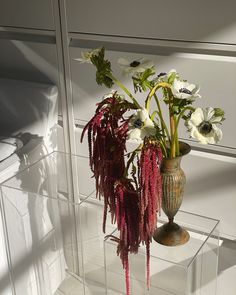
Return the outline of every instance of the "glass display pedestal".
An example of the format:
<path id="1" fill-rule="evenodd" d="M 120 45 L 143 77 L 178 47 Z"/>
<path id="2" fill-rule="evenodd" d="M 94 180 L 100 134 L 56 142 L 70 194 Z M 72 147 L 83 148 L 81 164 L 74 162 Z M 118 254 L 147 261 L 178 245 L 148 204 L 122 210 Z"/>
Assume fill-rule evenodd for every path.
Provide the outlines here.
<path id="1" fill-rule="evenodd" d="M 216 283 L 218 263 L 219 239 L 219 221 L 217 220 L 181 211 L 179 211 L 175 218 L 175 222 L 187 229 L 190 235 L 190 239 L 185 245 L 171 247 L 160 245 L 153 240 L 150 249 L 151 256 L 150 261 L 150 271 L 151 285 L 148 291 L 146 287 L 146 260 L 145 247 L 141 246 L 138 254 L 133 254 L 129 255 L 130 265 L 131 293 L 137 295 L 149 294 L 150 295 L 216 295 Z M 107 294 L 111 295 L 120 294 L 125 294 L 125 282 L 124 271 L 121 264 L 120 258 L 116 256 L 116 251 L 117 243 L 113 242 L 108 238 L 104 241 L 105 247 L 105 261 Z M 159 218 L 159 226 L 166 222 L 165 216 Z M 109 234 L 118 237 L 120 233 L 116 230 Z"/>
<path id="2" fill-rule="evenodd" d="M 38 161 L 5 182 L 1 186 L 1 211 L 9 277 L 0 264 L 0 273 L 4 274 L 4 280 L 0 280 L 0 293 L 4 295 L 106 295 L 125 294 L 125 276 L 120 259 L 116 254 L 116 244 L 107 239 L 102 232 L 103 210 L 103 202 L 96 199 L 94 180 L 90 171 L 88 158 L 55 152 Z M 215 295 L 219 245 L 218 232 L 219 221 L 201 216 L 179 211 L 175 220 L 189 231 L 191 237 L 188 243 L 182 246 L 174 247 L 167 247 L 160 245 L 153 241 L 151 245 L 151 288 L 146 290 L 145 249 L 141 246 L 138 254 L 130 256 L 131 271 L 132 295 L 141 295 L 145 294 L 158 295 Z M 118 234 L 108 216 L 106 234 Z M 166 221 L 164 216 L 159 219 L 159 225 Z"/>
<path id="3" fill-rule="evenodd" d="M 55 152 L 39 160 L 1 185 L 1 211 L 8 264 L 8 272 L 0 267 L 0 273 L 4 272 L 6 279 L 0 282 L 0 293 L 6 295 L 80 295 L 105 294 L 104 248 L 104 237 L 102 230 L 103 207 L 102 202 L 96 199 L 95 193 L 94 180 L 90 171 L 87 157 L 74 156 L 59 152 Z M 115 227 L 108 224 L 107 230 L 112 231 Z M 10 279 L 6 276 L 9 272 Z"/>

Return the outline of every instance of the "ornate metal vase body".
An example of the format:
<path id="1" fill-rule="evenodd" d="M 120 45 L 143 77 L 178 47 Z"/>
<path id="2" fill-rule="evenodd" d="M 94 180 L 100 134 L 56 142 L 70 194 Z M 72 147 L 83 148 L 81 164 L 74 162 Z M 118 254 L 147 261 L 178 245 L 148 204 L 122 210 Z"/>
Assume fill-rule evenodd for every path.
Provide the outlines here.
<path id="1" fill-rule="evenodd" d="M 186 178 L 184 173 L 180 166 L 181 160 L 183 156 L 189 153 L 191 148 L 188 144 L 181 142 L 180 147 L 181 156 L 174 158 L 164 158 L 161 165 L 162 181 L 163 196 L 162 201 L 162 208 L 164 212 L 167 216 L 169 220 L 169 222 L 158 228 L 155 232 L 153 237 L 155 241 L 161 244 L 168 246 L 175 246 L 180 245 L 186 243 L 189 239 L 189 233 L 184 229 L 180 226 L 174 222 L 174 217 L 178 211 L 182 203 Z"/>

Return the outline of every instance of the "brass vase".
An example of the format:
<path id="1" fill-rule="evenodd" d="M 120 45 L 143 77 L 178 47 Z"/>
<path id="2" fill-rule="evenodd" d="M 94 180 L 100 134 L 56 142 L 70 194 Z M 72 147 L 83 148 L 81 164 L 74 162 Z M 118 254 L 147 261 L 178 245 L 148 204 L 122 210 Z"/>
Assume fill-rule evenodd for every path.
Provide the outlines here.
<path id="1" fill-rule="evenodd" d="M 161 244 L 168 246 L 175 246 L 185 244 L 189 239 L 189 233 L 184 229 L 176 223 L 174 221 L 174 217 L 178 211 L 181 205 L 183 198 L 184 190 L 186 179 L 184 172 L 180 167 L 181 161 L 183 156 L 189 153 L 191 149 L 189 145 L 183 142 L 179 142 L 181 156 L 173 158 L 164 158 L 161 165 L 162 183 L 163 194 L 162 201 L 162 208 L 164 212 L 167 216 L 169 221 L 160 227 L 156 229 L 153 236 L 154 240 Z"/>

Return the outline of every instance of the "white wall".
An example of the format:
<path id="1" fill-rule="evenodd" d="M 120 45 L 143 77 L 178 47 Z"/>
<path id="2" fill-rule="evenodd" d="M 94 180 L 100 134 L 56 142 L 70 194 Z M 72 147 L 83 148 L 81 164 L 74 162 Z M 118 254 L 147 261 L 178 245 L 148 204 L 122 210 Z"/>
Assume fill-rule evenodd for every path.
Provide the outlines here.
<path id="1" fill-rule="evenodd" d="M 225 6 L 222 1 L 194 2 L 190 4 L 185 0 L 173 3 L 151 0 L 147 1 L 111 2 L 106 0 L 94 1 L 61 0 L 57 1 L 35 1 L 23 0 L 19 8 L 18 0 L 4 1 L 0 14 L 0 44 L 1 48 L 0 63 L 0 76 L 55 83 L 59 88 L 61 99 L 59 105 L 60 113 L 64 127 L 64 141 L 60 139 L 62 148 L 73 153 L 87 153 L 80 147 L 78 134 L 81 132 L 75 128 L 75 123 L 83 126 L 88 119 L 93 115 L 95 104 L 108 90 L 96 85 L 94 68 L 80 64 L 73 59 L 79 57 L 82 50 L 103 45 L 108 49 L 107 55 L 115 65 L 119 56 L 136 57 L 145 56 L 154 60 L 160 72 L 175 68 L 186 78 L 201 85 L 201 93 L 203 98 L 199 101 L 199 105 L 208 106 L 219 106 L 225 109 L 227 119 L 223 125 L 223 141 L 218 145 L 203 147 L 213 153 L 217 152 L 227 155 L 236 155 L 236 140 L 231 127 L 236 125 L 235 113 L 236 105 L 235 95 L 236 91 L 236 24 L 234 15 L 235 1 L 229 0 Z M 126 85 L 132 87 L 129 81 L 120 75 L 118 67 L 114 67 L 114 71 Z M 233 189 L 229 208 L 236 208 Z M 189 140 L 188 136 L 183 126 L 180 134 L 183 139 Z M 236 178 L 236 172 L 231 170 L 232 165 L 227 162 L 230 175 Z M 209 216 L 218 217 L 219 213 L 209 209 Z M 199 212 L 205 207 L 204 202 L 199 200 Z M 195 178 L 191 185 L 196 188 L 200 185 Z M 191 146 L 201 149 L 202 147 L 190 140 Z M 194 212 L 195 207 L 191 208 L 192 200 L 186 208 Z M 192 168 L 187 176 L 194 179 Z M 209 177 L 206 172 L 203 167 L 203 177 Z M 220 195 L 218 199 L 220 205 L 223 200 Z M 220 173 L 215 180 L 221 179 Z M 203 209 L 205 215 L 208 211 Z"/>
<path id="2" fill-rule="evenodd" d="M 188 182 L 182 208 L 188 211 L 219 219 L 222 221 L 221 233 L 225 236 L 236 237 L 236 221 L 234 214 L 236 208 L 235 193 L 236 165 L 235 161 L 236 147 L 236 139 L 231 128 L 236 125 L 235 109 L 236 62 L 236 23 L 233 11 L 236 7 L 235 1 L 228 1 L 226 6 L 221 1 L 195 2 L 190 3 L 184 0 L 178 2 L 160 1 L 145 1 L 112 2 L 104 0 L 98 2 L 66 0 L 67 16 L 66 21 L 68 30 L 69 44 L 67 57 L 70 68 L 69 74 L 71 79 L 71 101 L 73 105 L 73 113 L 71 119 L 81 127 L 90 119 L 94 112 L 96 103 L 109 90 L 96 85 L 94 67 L 78 63 L 73 59 L 80 57 L 82 51 L 104 45 L 107 49 L 107 56 L 112 62 L 114 72 L 122 81 L 127 86 L 132 89 L 131 81 L 121 75 L 116 62 L 120 56 L 133 57 L 147 57 L 154 60 L 160 72 L 166 72 L 174 67 L 184 77 L 190 81 L 200 84 L 202 97 L 197 104 L 204 106 L 222 107 L 225 111 L 227 118 L 222 127 L 223 133 L 223 139 L 218 145 L 202 146 L 189 139 L 188 135 L 183 125 L 179 135 L 191 144 L 193 148 L 204 151 L 189 155 L 183 163 Z M 87 151 L 86 143 L 79 145 L 81 130 L 76 129 L 74 139 L 74 149 L 78 153 L 86 155 Z M 228 156 L 230 157 L 211 156 L 212 152 Z"/>
<path id="3" fill-rule="evenodd" d="M 204 147 L 210 153 L 194 152 L 182 162 L 188 181 L 182 209 L 220 219 L 222 224 L 222 235 L 236 239 L 236 219 L 234 213 L 236 209 L 236 188 L 235 184 L 236 174 L 235 156 L 236 152 L 236 140 L 234 128 L 236 121 L 235 113 L 236 107 L 236 66 L 236 22 L 235 17 L 236 1 L 230 0 L 225 3 L 219 0 L 195 1 L 180 0 L 175 2 L 171 1 L 149 0 L 110 1 L 106 0 L 95 1 L 89 0 L 2 0 L 0 15 L 0 76 L 37 81 L 56 83 L 60 92 L 60 117 L 65 131 L 60 133 L 65 140 L 60 139 L 64 150 L 87 155 L 87 146 L 79 144 L 81 129 L 75 127 L 75 123 L 82 125 L 93 115 L 96 101 L 108 90 L 97 86 L 94 80 L 94 69 L 74 62 L 73 58 L 79 57 L 82 50 L 103 45 L 108 49 L 108 57 L 115 62 L 119 56 L 146 56 L 154 59 L 162 72 L 175 68 L 189 80 L 200 84 L 203 97 L 201 105 L 219 106 L 225 109 L 227 118 L 223 125 L 224 139 L 219 145 Z M 203 148 L 190 140 L 191 145 L 198 150 Z M 184 139 L 188 140 L 184 129 L 180 134 Z"/>

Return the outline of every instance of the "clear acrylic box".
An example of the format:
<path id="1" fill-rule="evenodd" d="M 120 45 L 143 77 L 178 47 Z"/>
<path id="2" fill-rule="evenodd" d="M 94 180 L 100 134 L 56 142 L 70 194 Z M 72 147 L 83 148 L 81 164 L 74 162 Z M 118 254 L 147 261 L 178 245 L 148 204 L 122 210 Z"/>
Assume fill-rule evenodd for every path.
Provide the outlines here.
<path id="1" fill-rule="evenodd" d="M 8 264 L 8 274 L 0 264 L 0 272 L 6 280 L 0 282 L 0 295 L 106 295 L 125 294 L 125 277 L 120 259 L 116 254 L 116 244 L 107 239 L 102 232 L 103 208 L 103 202 L 96 199 L 94 182 L 87 157 L 75 156 L 59 152 L 55 152 L 38 161 L 5 182 L 1 186 L 1 210 Z M 162 246 L 153 242 L 151 246 L 151 289 L 147 291 L 145 280 L 145 251 L 141 246 L 139 253 L 135 255 L 130 255 L 132 291 L 133 295 L 147 294 L 164 295 L 174 294 L 179 295 L 215 295 L 215 281 L 217 270 L 219 241 L 218 236 L 218 221 L 213 219 L 179 211 L 176 217 L 176 221 L 188 229 L 191 235 L 190 241 L 185 245 L 171 248 Z M 106 233 L 118 234 L 108 217 Z M 158 220 L 160 224 L 164 222 L 164 216 Z"/>
<path id="2" fill-rule="evenodd" d="M 219 221 L 217 220 L 185 212 L 179 211 L 174 220 L 190 232 L 190 240 L 184 245 L 171 247 L 158 244 L 153 239 L 150 249 L 151 256 L 150 261 L 150 271 L 151 285 L 148 291 L 146 284 L 146 258 L 145 247 L 141 246 L 138 254 L 129 255 L 130 265 L 130 273 L 131 293 L 135 295 L 141 295 L 145 294 L 154 295 L 216 295 L 216 283 L 218 264 L 219 238 Z M 107 295 L 125 294 L 125 280 L 124 271 L 121 264 L 120 258 L 116 256 L 116 250 L 117 244 L 106 237 L 104 244 L 105 252 L 106 280 Z M 167 221 L 164 215 L 159 218 L 159 226 Z M 115 229 L 109 234 L 119 237 L 119 232 Z"/>
<path id="3" fill-rule="evenodd" d="M 94 183 L 86 157 L 74 156 L 59 152 L 54 152 L 33 164 L 1 185 L 1 208 L 10 279 L 11 293 L 8 285 L 4 286 L 0 293 L 4 295 L 52 295 L 105 294 L 104 247 L 104 237 L 102 230 L 103 207 L 101 202 L 96 199 Z M 112 231 L 115 227 L 109 225 L 107 230 Z"/>

